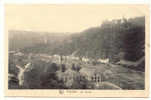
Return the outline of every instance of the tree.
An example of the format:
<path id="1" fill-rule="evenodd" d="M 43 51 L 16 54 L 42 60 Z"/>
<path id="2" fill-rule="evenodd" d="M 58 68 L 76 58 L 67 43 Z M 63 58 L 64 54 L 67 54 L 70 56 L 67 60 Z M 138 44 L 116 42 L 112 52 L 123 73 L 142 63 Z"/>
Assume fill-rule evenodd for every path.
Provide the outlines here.
<path id="1" fill-rule="evenodd" d="M 61 68 L 62 72 L 65 72 L 66 71 L 66 67 L 65 64 L 61 64 Z"/>

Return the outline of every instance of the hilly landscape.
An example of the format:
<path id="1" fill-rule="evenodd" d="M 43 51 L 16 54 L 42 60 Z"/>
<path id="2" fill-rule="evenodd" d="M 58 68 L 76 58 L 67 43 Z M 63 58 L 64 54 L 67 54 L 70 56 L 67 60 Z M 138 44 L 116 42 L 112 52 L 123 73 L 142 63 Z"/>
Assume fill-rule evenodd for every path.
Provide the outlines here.
<path id="1" fill-rule="evenodd" d="M 77 56 L 84 56 L 95 59 L 102 58 L 110 58 L 112 62 L 116 61 L 122 57 L 122 59 L 124 59 L 132 61 L 136 61 L 145 55 L 143 51 L 145 47 L 144 45 L 145 43 L 145 17 L 135 17 L 137 18 L 124 19 L 126 18 L 121 19 L 108 21 L 104 21 L 100 26 L 90 28 L 78 33 L 58 33 L 38 32 L 26 31 L 10 30 L 9 33 L 9 50 L 20 50 L 27 53 L 31 52 L 40 53 L 46 53 L 51 55 L 56 54 L 67 55 L 71 54 L 75 51 Z"/>
<path id="2" fill-rule="evenodd" d="M 22 30 L 9 30 L 9 62 L 8 85 L 9 89 L 110 89 L 119 90 L 123 89 L 128 90 L 141 90 L 145 89 L 145 32 L 145 17 L 144 16 L 140 17 L 130 18 L 128 19 L 124 18 L 120 19 L 104 21 L 100 26 L 94 27 L 89 28 L 81 32 L 73 33 L 39 32 L 28 31 Z"/>

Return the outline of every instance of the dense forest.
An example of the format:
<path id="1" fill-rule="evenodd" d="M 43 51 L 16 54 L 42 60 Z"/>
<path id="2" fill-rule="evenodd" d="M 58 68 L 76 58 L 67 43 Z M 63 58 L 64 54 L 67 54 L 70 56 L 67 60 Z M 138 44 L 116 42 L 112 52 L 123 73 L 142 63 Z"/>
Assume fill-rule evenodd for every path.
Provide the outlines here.
<path id="1" fill-rule="evenodd" d="M 113 62 L 117 60 L 118 59 L 124 59 L 132 61 L 136 61 L 141 58 L 144 54 L 143 49 L 144 51 L 145 43 L 145 17 L 138 17 L 134 18 L 125 19 L 127 18 L 125 18 L 113 20 L 108 21 L 108 20 L 104 21 L 100 26 L 87 29 L 81 32 L 72 34 L 61 33 L 49 33 L 45 32 L 43 33 L 39 32 L 21 31 L 13 30 L 9 31 L 9 40 L 10 38 L 9 45 L 10 43 L 9 49 L 12 50 L 20 50 L 27 53 L 29 52 L 38 53 L 46 53 L 51 55 L 54 54 L 68 55 L 74 53 L 72 52 L 76 52 L 76 56 L 86 56 L 86 57 L 95 59 L 102 58 L 110 58 L 110 61 Z"/>

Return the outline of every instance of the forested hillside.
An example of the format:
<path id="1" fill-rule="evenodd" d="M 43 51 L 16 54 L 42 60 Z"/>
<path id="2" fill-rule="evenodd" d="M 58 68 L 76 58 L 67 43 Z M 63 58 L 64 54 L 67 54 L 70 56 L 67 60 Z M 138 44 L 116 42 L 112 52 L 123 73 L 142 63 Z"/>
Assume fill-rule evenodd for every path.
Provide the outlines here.
<path id="1" fill-rule="evenodd" d="M 143 56 L 144 56 L 144 52 L 143 52 L 145 41 L 145 17 L 136 17 L 138 18 L 126 19 L 115 20 L 109 21 L 105 21 L 100 27 L 96 27 L 88 29 L 84 31 L 79 34 L 73 34 L 71 40 L 66 40 L 69 41 L 65 43 L 65 50 L 63 51 L 69 50 L 73 51 L 71 52 L 77 51 L 79 56 L 85 56 L 95 58 L 109 58 L 113 60 L 119 56 L 121 57 L 120 53 L 124 53 L 123 58 L 124 59 L 132 61 L 135 61 L 139 59 Z"/>

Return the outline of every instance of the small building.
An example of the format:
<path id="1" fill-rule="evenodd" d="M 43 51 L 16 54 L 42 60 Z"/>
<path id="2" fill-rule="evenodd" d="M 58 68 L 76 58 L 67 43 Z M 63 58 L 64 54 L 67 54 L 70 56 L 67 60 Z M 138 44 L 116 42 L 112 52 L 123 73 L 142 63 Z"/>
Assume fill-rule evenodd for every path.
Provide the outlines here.
<path id="1" fill-rule="evenodd" d="M 18 52 L 13 55 L 17 56 L 24 56 L 24 54 L 22 52 Z"/>
<path id="2" fill-rule="evenodd" d="M 9 54 L 15 54 L 17 52 L 15 51 L 9 51 Z"/>
<path id="3" fill-rule="evenodd" d="M 106 64 L 109 63 L 109 58 L 105 59 L 98 59 L 98 62 Z"/>
<path id="4" fill-rule="evenodd" d="M 101 82 L 101 73 L 99 73 L 96 69 L 92 68 L 83 68 L 80 70 L 80 74 L 85 77 L 88 81 L 93 82 Z"/>
<path id="5" fill-rule="evenodd" d="M 55 55 L 52 56 L 52 62 L 57 64 L 61 64 L 61 59 L 60 55 L 55 54 Z"/>

